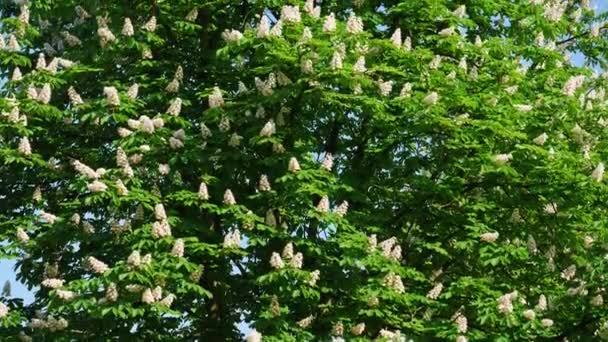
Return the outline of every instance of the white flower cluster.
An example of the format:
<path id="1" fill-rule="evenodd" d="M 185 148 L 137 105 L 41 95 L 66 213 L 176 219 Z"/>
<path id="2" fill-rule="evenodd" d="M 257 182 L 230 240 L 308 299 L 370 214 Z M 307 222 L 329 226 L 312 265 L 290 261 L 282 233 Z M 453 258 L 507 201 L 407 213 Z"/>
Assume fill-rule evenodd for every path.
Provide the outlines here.
<path id="1" fill-rule="evenodd" d="M 170 226 L 167 220 L 167 217 L 164 206 L 161 204 L 157 204 L 155 207 L 155 216 L 156 220 L 153 224 L 151 234 L 153 238 L 157 239 L 169 236 L 172 234 Z"/>
<path id="2" fill-rule="evenodd" d="M 235 230 L 225 235 L 223 243 L 223 247 L 226 248 L 240 248 L 241 240 L 240 230 L 236 229 Z"/>
<path id="3" fill-rule="evenodd" d="M 91 256 L 89 257 L 88 257 L 86 261 L 89 268 L 94 272 L 98 274 L 102 274 L 109 270 L 109 269 L 108 265 L 95 258 Z"/>
<path id="4" fill-rule="evenodd" d="M 513 312 L 513 302 L 518 296 L 518 291 L 514 291 L 509 293 L 505 294 L 498 298 L 497 303 L 497 307 L 498 311 L 504 314 L 508 314 Z"/>
<path id="5" fill-rule="evenodd" d="M 387 274 L 385 276 L 383 280 L 383 285 L 399 293 L 404 293 L 405 289 L 404 285 L 400 276 L 391 271 Z"/>

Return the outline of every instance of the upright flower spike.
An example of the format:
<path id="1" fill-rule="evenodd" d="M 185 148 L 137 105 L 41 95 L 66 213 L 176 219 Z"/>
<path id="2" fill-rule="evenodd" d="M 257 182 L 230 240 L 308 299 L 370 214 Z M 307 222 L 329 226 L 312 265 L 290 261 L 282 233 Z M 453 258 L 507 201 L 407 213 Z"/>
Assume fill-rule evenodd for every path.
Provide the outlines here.
<path id="1" fill-rule="evenodd" d="M 257 37 L 260 38 L 265 38 L 269 36 L 270 32 L 270 22 L 267 16 L 263 15 L 260 20 L 257 30 Z"/>
<path id="2" fill-rule="evenodd" d="M 270 265 L 275 269 L 280 269 L 284 267 L 284 263 L 281 257 L 278 253 L 274 252 L 273 252 L 270 259 Z"/>
<path id="3" fill-rule="evenodd" d="M 321 213 L 327 213 L 329 210 L 329 205 L 330 207 L 329 200 L 329 199 L 327 195 L 324 195 L 321 199 L 317 205 L 316 210 Z"/>
<path id="4" fill-rule="evenodd" d="M 28 157 L 32 155 L 32 152 L 29 140 L 27 137 L 22 137 L 19 142 L 18 150 L 19 154 L 23 156 Z"/>
<path id="5" fill-rule="evenodd" d="M 592 177 L 596 182 L 600 182 L 603 180 L 604 174 L 604 170 L 605 168 L 603 163 L 601 161 L 597 166 L 592 173 Z"/>
<path id="6" fill-rule="evenodd" d="M 250 331 L 246 338 L 246 342 L 262 342 L 262 334 L 257 331 L 257 330 L 254 329 Z"/>
<path id="7" fill-rule="evenodd" d="M 260 136 L 265 137 L 269 137 L 273 135 L 276 131 L 276 126 L 273 120 L 271 118 L 264 126 L 261 130 L 259 134 Z"/>
<path id="8" fill-rule="evenodd" d="M 181 112 L 182 108 L 182 102 L 181 98 L 177 97 L 171 103 L 169 107 L 166 112 L 168 114 L 172 116 L 179 116 Z"/>
<path id="9" fill-rule="evenodd" d="M 423 99 L 423 103 L 430 106 L 434 105 L 438 102 L 439 96 L 436 92 L 431 92 Z"/>
<path id="10" fill-rule="evenodd" d="M 227 189 L 224 194 L 223 200 L 224 204 L 229 205 L 235 205 L 236 203 L 235 197 L 230 189 Z"/>
<path id="11" fill-rule="evenodd" d="M 330 65 L 332 70 L 337 70 L 342 69 L 343 65 L 342 58 L 341 54 L 338 52 L 334 52 Z"/>
<path id="12" fill-rule="evenodd" d="M 131 85 L 128 90 L 127 92 L 127 96 L 132 99 L 134 100 L 135 99 L 138 97 L 139 89 L 139 84 L 135 83 L 136 84 Z"/>
<path id="13" fill-rule="evenodd" d="M 213 88 L 213 92 L 212 93 L 209 97 L 208 103 L 210 108 L 216 108 L 221 107 L 224 105 L 224 101 L 220 88 L 216 86 L 216 87 Z"/>
<path id="14" fill-rule="evenodd" d="M 153 16 L 144 24 L 143 29 L 150 32 L 155 32 L 157 27 L 157 20 L 155 16 Z"/>
<path id="15" fill-rule="evenodd" d="M 545 133 L 543 133 L 541 134 L 535 138 L 533 140 L 534 143 L 541 146 L 544 145 L 548 138 L 548 135 Z"/>
<path id="16" fill-rule="evenodd" d="M 263 192 L 270 191 L 271 189 L 270 183 L 268 179 L 267 175 L 263 175 L 260 177 L 259 184 L 259 190 Z"/>
<path id="17" fill-rule="evenodd" d="M 401 49 L 402 43 L 401 29 L 397 28 L 392 35 L 390 39 L 394 46 Z"/>
<path id="18" fill-rule="evenodd" d="M 183 239 L 177 239 L 171 251 L 171 254 L 176 257 L 183 257 L 184 255 L 185 244 Z"/>
<path id="19" fill-rule="evenodd" d="M 51 88 L 49 83 L 45 83 L 42 88 L 38 93 L 37 100 L 42 103 L 45 104 L 49 104 L 51 100 L 52 93 L 51 92 Z"/>
<path id="20" fill-rule="evenodd" d="M 121 33 L 122 33 L 123 36 L 128 37 L 132 37 L 134 34 L 134 28 L 130 19 L 131 18 L 125 18 Z"/>
<path id="21" fill-rule="evenodd" d="M 78 106 L 84 103 L 81 97 L 78 93 L 73 86 L 70 86 L 69 90 L 68 88 L 68 96 L 73 107 L 74 106 Z"/>
<path id="22" fill-rule="evenodd" d="M 361 74 L 366 72 L 367 70 L 365 64 L 365 58 L 364 56 L 360 56 L 357 60 L 355 64 L 353 66 L 353 71 L 356 73 Z"/>
<path id="23" fill-rule="evenodd" d="M 323 31 L 326 32 L 330 33 L 335 31 L 336 29 L 336 22 L 335 15 L 332 11 L 329 16 L 327 16 L 323 25 Z"/>
<path id="24" fill-rule="evenodd" d="M 363 24 L 362 20 L 353 13 L 351 13 L 348 19 L 346 27 L 346 31 L 349 33 L 354 34 L 358 34 L 362 32 L 363 32 Z"/>
<path id="25" fill-rule="evenodd" d="M 292 157 L 289 161 L 288 167 L 288 171 L 293 173 L 297 173 L 301 169 L 298 161 L 295 157 Z"/>
<path id="26" fill-rule="evenodd" d="M 109 270 L 109 269 L 108 265 L 104 263 L 93 257 L 88 257 L 87 259 L 87 263 L 90 269 L 94 272 L 98 274 L 102 274 Z"/>
<path id="27" fill-rule="evenodd" d="M 209 195 L 208 191 L 207 186 L 204 182 L 201 182 L 199 187 L 198 194 L 198 198 L 205 201 L 209 199 Z"/>
<path id="28" fill-rule="evenodd" d="M 333 167 L 334 162 L 333 161 L 333 155 L 330 153 L 326 153 L 322 163 L 321 166 L 324 169 L 328 171 L 331 171 Z"/>
<path id="29" fill-rule="evenodd" d="M 292 6 L 286 5 L 282 7 L 281 11 L 281 15 L 280 17 L 283 22 L 286 22 L 297 23 L 301 21 L 301 16 L 300 11 L 298 6 Z"/>
<path id="30" fill-rule="evenodd" d="M 120 100 L 117 89 L 114 87 L 104 87 L 103 91 L 107 101 L 108 105 L 116 107 L 120 105 Z"/>
<path id="31" fill-rule="evenodd" d="M 21 71 L 19 67 L 16 67 L 13 72 L 11 79 L 13 81 L 21 81 L 22 79 L 22 75 Z"/>

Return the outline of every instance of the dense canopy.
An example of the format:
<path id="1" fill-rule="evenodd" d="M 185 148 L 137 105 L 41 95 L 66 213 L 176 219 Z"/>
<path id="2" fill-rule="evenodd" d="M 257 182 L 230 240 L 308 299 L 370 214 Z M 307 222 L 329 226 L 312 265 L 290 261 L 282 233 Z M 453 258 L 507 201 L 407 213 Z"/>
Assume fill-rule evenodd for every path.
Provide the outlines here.
<path id="1" fill-rule="evenodd" d="M 0 3 L 0 182 L 0 259 L 16 259 L 16 276 L 36 295 L 33 303 L 25 303 L 6 286 L 0 298 L 0 341 L 126 340 L 131 341 L 416 341 L 449 340 L 457 341 L 576 340 L 608 338 L 608 308 L 604 303 L 608 265 L 608 188 L 604 181 L 604 162 L 608 157 L 607 74 L 602 73 L 608 61 L 606 15 L 595 12 L 587 0 L 357 0 L 353 1 L 203 0 L 96 1 L 9 0 Z"/>

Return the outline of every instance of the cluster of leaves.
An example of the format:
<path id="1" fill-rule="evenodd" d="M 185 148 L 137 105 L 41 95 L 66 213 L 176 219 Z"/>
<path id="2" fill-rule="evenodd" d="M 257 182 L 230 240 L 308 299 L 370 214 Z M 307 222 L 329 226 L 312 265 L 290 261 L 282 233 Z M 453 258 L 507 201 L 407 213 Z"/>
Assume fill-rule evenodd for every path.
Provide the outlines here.
<path id="1" fill-rule="evenodd" d="M 30 19 L 24 18 L 18 2 L 1 3 L 3 40 L 13 34 L 21 49 L 0 48 L 0 71 L 3 77 L 0 125 L 0 257 L 17 259 L 17 276 L 36 294 L 33 304 L 5 295 L 0 300 L 9 310 L 0 320 L 0 338 L 10 341 L 26 334 L 36 340 L 132 339 L 137 340 L 239 340 L 244 324 L 261 332 L 264 341 L 365 340 L 405 336 L 413 339 L 536 340 L 566 337 L 572 340 L 605 335 L 606 209 L 607 195 L 602 181 L 606 131 L 604 78 L 593 71 L 606 66 L 604 17 L 589 9 L 586 1 L 474 1 L 398 0 L 323 1 L 320 18 L 308 12 L 314 1 L 144 1 L 116 2 L 39 0 L 28 5 Z M 75 160 L 96 169 L 107 190 L 92 191 L 91 180 L 74 169 Z M 300 266 L 287 251 L 281 268 L 269 261 L 289 243 L 304 257 Z M 55 57 L 76 62 L 56 72 L 37 66 L 41 52 L 48 64 Z M 142 290 L 157 288 L 176 299 L 171 303 L 143 300 Z M 163 204 L 171 234 L 159 237 L 154 224 L 165 219 L 154 209 Z M 47 104 L 27 93 L 48 83 L 53 93 Z M 136 128 L 143 115 L 161 122 L 150 133 Z M 151 255 L 151 261 L 135 267 L 129 257 L 135 251 Z M 32 320 L 66 319 L 68 327 L 38 326 Z M 116 160 L 120 150 L 129 156 L 133 177 Z M 567 55 L 577 53 L 585 57 L 585 67 L 573 66 Z M 99 29 L 106 26 L 116 39 L 101 44 Z M 570 95 L 565 88 L 579 74 L 586 78 Z M 87 261 L 92 256 L 110 267 L 99 273 Z M 126 17 L 134 24 L 134 35 L 121 34 Z M 47 279 L 65 280 L 57 290 L 41 285 Z M 366 30 L 354 30 L 348 22 L 356 14 Z M 237 245 L 226 243 L 238 229 L 244 237 Z M 76 104 L 67 91 L 73 86 L 84 101 Z M 31 155 L 18 146 L 25 136 L 31 145 Z M 518 295 L 504 309 L 504 295 L 516 291 Z M 116 87 L 119 105 L 103 89 Z M 166 110 L 180 98 L 179 116 Z M 267 20 L 276 29 L 266 33 L 259 22 Z M 331 12 L 337 19 L 336 29 L 327 29 Z M 184 244 L 184 254 L 173 252 L 179 238 Z M 299 19 L 287 18 L 293 6 L 298 7 Z M 27 120 L 14 121 L 15 107 Z M 110 287 L 117 286 L 118 297 L 107 296 Z M 131 95 L 132 84 L 139 84 L 139 96 Z M 387 284 L 397 276 L 404 287 Z M 56 215 L 57 221 L 45 219 L 44 212 Z M 79 40 L 69 45 L 66 32 Z M 396 30 L 412 42 L 404 45 Z M 18 66 L 23 77 L 12 77 Z M 257 184 L 264 175 L 270 184 Z M 542 295 L 549 304 L 536 304 Z"/>

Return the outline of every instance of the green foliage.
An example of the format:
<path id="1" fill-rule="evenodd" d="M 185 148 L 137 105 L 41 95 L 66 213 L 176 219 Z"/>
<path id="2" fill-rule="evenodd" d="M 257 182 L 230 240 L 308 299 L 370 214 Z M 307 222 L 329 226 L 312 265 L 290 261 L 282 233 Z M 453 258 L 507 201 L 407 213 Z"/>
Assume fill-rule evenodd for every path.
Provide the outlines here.
<path id="1" fill-rule="evenodd" d="M 608 337 L 608 313 L 603 302 L 607 267 L 606 186 L 602 181 L 608 121 L 605 94 L 606 74 L 596 75 L 606 67 L 606 15 L 593 12 L 585 1 L 484 1 L 389 0 L 323 1 L 320 18 L 310 13 L 312 1 L 40 1 L 21 7 L 11 0 L 0 3 L 2 40 L 0 74 L 5 80 L 0 91 L 0 259 L 17 259 L 17 278 L 36 294 L 29 304 L 4 292 L 0 298 L 0 340 L 70 341 L 100 339 L 146 341 L 189 340 L 257 340 L 247 330 L 256 329 L 265 341 L 469 340 L 588 340 Z M 575 53 L 585 60 L 579 67 L 568 59 Z M 130 18 L 134 33 L 125 35 L 125 18 Z M 300 15 L 290 16 L 288 5 L 298 6 Z M 263 30 L 261 16 L 270 17 L 268 30 Z M 335 31 L 329 23 L 332 12 L 336 19 Z"/>

